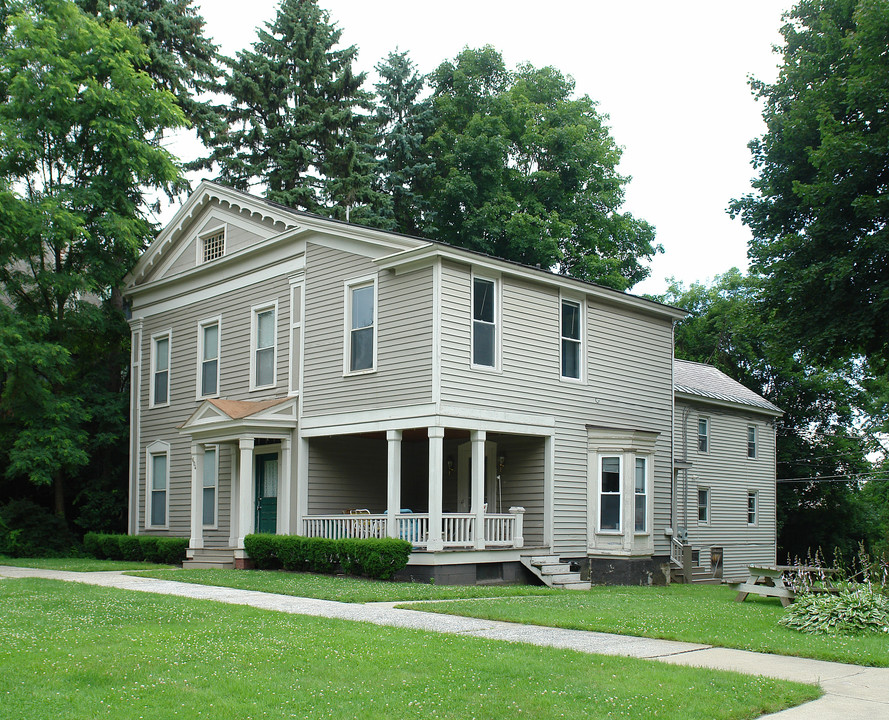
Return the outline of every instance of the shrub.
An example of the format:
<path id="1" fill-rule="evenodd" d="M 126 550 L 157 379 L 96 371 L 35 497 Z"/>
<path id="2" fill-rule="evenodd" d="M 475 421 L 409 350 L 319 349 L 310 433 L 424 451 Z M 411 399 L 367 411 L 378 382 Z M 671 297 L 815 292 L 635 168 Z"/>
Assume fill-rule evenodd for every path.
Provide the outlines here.
<path id="1" fill-rule="evenodd" d="M 794 603 L 786 609 L 779 622 L 786 627 L 809 633 L 839 635 L 853 635 L 869 632 L 889 633 L 889 598 L 868 585 L 855 586 L 847 585 L 841 588 L 839 594 L 800 594 Z"/>
<path id="2" fill-rule="evenodd" d="M 0 553 L 12 556 L 25 557 L 59 557 L 82 554 L 76 540 L 62 519 L 54 515 L 45 508 L 29 500 L 12 500 L 0 509 Z"/>
<path id="3" fill-rule="evenodd" d="M 102 554 L 100 539 L 100 533 L 89 532 L 84 535 L 83 543 L 86 553 L 100 559 L 104 557 Z"/>
<path id="4" fill-rule="evenodd" d="M 143 557 L 147 561 L 157 563 L 163 562 L 162 561 L 158 546 L 158 542 L 159 538 L 156 536 L 141 535 L 137 537 L 139 542 Z"/>
<path id="5" fill-rule="evenodd" d="M 391 579 L 397 571 L 406 566 L 412 545 L 404 540 L 390 539 L 342 539 L 308 538 L 294 535 L 284 536 L 265 534 L 256 534 L 245 537 L 245 549 L 257 568 L 264 569 L 283 567 L 290 571 L 309 571 L 326 574 L 332 573 L 339 565 L 346 573 L 366 576 L 377 579 Z"/>
<path id="6" fill-rule="evenodd" d="M 189 538 L 169 537 L 161 537 L 157 539 L 157 553 L 160 558 L 160 562 L 168 564 L 181 564 L 186 558 L 186 552 L 189 542 Z"/>
<path id="7" fill-rule="evenodd" d="M 119 540 L 120 536 L 115 534 L 100 534 L 99 541 L 104 558 L 112 560 L 124 560 Z"/>
<path id="8" fill-rule="evenodd" d="M 123 560 L 140 561 L 144 559 L 144 555 L 142 549 L 138 536 L 124 535 L 119 535 L 118 538 L 119 549 Z"/>

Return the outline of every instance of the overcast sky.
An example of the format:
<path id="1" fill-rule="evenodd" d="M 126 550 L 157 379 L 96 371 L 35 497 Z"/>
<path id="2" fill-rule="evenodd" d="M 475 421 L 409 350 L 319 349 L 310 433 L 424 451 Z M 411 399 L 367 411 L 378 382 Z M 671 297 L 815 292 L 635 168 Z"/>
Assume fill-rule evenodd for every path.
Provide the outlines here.
<path id="1" fill-rule="evenodd" d="M 674 277 L 687 283 L 707 280 L 733 267 L 746 268 L 747 229 L 724 212 L 730 200 L 748 192 L 752 171 L 747 143 L 764 131 L 759 108 L 747 84 L 748 74 L 767 81 L 775 79 L 779 57 L 771 48 L 780 42 L 781 14 L 794 4 L 786 0 L 551 0 L 547 2 L 519 0 L 449 0 L 445 4 L 408 0 L 320 0 L 343 31 L 342 42 L 359 46 L 358 69 L 370 71 L 390 50 L 407 50 L 421 72 L 428 72 L 444 60 L 452 58 L 463 48 L 490 44 L 501 51 L 509 68 L 526 61 L 538 66 L 551 65 L 576 78 L 577 94 L 588 94 L 610 118 L 611 135 L 624 150 L 620 170 L 630 177 L 624 209 L 654 225 L 665 252 L 652 262 L 652 277 L 633 288 L 633 293 L 661 293 L 667 288 L 666 278 Z M 277 0 L 198 0 L 208 33 L 228 56 L 255 41 L 255 28 L 274 17 Z"/>

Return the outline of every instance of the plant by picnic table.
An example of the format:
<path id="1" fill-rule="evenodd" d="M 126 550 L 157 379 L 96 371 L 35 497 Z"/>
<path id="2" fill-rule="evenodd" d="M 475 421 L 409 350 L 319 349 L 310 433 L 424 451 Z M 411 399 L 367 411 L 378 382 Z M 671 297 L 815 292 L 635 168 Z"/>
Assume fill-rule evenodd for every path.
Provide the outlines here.
<path id="1" fill-rule="evenodd" d="M 844 584 L 836 594 L 800 594 L 794 603 L 787 609 L 778 622 L 786 627 L 809 633 L 843 635 L 853 635 L 868 632 L 889 633 L 889 599 L 880 591 L 869 585 Z"/>

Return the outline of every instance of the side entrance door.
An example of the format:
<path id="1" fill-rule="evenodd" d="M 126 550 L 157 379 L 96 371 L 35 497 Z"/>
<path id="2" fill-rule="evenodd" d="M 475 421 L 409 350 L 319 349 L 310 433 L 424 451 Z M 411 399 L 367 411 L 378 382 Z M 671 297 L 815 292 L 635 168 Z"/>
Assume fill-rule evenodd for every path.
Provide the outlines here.
<path id="1" fill-rule="evenodd" d="M 277 527 L 278 479 L 278 454 L 258 454 L 255 459 L 255 470 L 256 508 L 255 527 L 257 533 L 266 533 L 275 534 Z"/>

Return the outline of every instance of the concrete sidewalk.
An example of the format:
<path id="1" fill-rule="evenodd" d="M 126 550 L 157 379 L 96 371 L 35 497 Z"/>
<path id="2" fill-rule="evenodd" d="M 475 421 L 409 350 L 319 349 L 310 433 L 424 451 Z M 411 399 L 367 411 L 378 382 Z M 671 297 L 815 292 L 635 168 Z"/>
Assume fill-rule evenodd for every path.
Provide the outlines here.
<path id="1" fill-rule="evenodd" d="M 674 664 L 734 671 L 820 685 L 826 694 L 821 699 L 767 717 L 794 720 L 813 718 L 820 720 L 889 720 L 889 670 L 714 647 L 696 644 L 583 631 L 567 630 L 396 609 L 393 603 L 345 603 L 123 575 L 120 571 L 83 573 L 0 566 L 0 577 L 16 578 L 33 577 L 62 580 L 122 589 L 209 600 L 295 614 L 325 617 L 445 633 L 465 634 L 483 638 L 569 649 L 582 652 L 650 659 Z"/>

